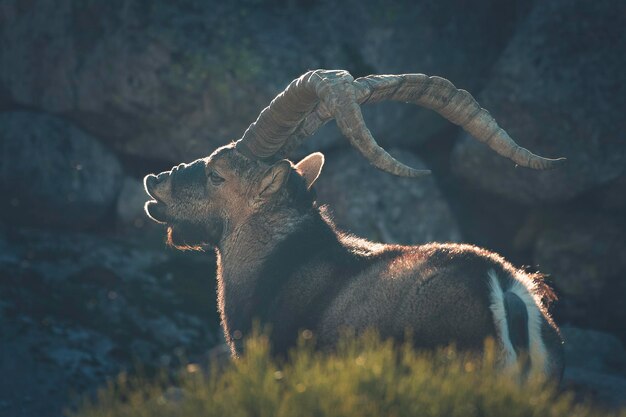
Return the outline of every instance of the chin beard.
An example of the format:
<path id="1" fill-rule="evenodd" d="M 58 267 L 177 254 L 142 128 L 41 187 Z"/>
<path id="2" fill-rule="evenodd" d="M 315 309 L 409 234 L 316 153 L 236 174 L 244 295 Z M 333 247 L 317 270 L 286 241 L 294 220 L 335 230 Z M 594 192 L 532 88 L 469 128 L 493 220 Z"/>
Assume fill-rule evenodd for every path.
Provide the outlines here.
<path id="1" fill-rule="evenodd" d="M 186 223 L 177 223 L 167 228 L 167 238 L 166 243 L 170 246 L 180 250 L 191 250 L 202 251 L 207 246 L 216 246 L 220 239 L 222 232 L 221 222 L 217 221 L 212 221 L 202 225 Z"/>

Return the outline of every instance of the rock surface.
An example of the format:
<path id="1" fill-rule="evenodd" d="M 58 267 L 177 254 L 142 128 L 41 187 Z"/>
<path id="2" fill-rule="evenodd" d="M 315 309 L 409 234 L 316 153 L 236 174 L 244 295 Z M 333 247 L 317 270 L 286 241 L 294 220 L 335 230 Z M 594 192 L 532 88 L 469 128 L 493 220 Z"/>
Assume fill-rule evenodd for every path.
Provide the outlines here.
<path id="1" fill-rule="evenodd" d="M 146 193 L 142 180 L 127 175 L 123 180 L 121 189 L 116 203 L 114 224 L 112 228 L 117 238 L 124 239 L 139 240 L 148 244 L 160 243 L 164 243 L 164 230 L 163 226 L 152 221 L 146 214 L 144 208 L 147 201 L 151 199 Z"/>
<path id="2" fill-rule="evenodd" d="M 562 385 L 564 389 L 574 390 L 583 399 L 591 399 L 613 407 L 626 405 L 626 351 L 620 340 L 610 334 L 568 326 L 563 326 L 561 330 L 564 340 L 566 368 Z"/>
<path id="3" fill-rule="evenodd" d="M 528 2 L 485 0 L 465 4 L 454 0 L 403 3 L 347 1 L 293 2 L 217 2 L 179 1 L 134 2 L 126 0 L 104 2 L 60 0 L 8 1 L 0 3 L 0 106 L 24 106 L 70 117 L 81 127 L 103 139 L 123 153 L 178 162 L 204 156 L 218 146 L 238 138 L 276 94 L 293 79 L 311 68 L 347 68 L 356 76 L 372 73 L 423 72 L 448 77 L 464 89 L 475 90 L 485 82 L 489 67 L 503 47 L 517 20 L 527 12 Z M 375 134 L 392 142 L 424 140 L 448 124 L 430 112 L 420 113 L 406 105 L 379 106 L 368 115 Z"/>
<path id="4" fill-rule="evenodd" d="M 77 228 L 94 224 L 112 210 L 121 185 L 122 169 L 115 155 L 105 148 L 92 137 L 63 120 L 53 116 L 28 112 L 0 112 L 0 191 L 4 195 L 0 207 L 11 220 L 24 224 L 39 224 Z"/>
<path id="5" fill-rule="evenodd" d="M 566 200 L 599 185 L 609 182 L 626 171 L 626 148 L 625 144 L 626 118 L 622 115 L 626 104 L 626 54 L 615 52 L 626 50 L 626 33 L 623 29 L 626 4 L 609 0 L 593 1 L 550 0 L 537 2 L 526 22 L 515 35 L 494 68 L 490 82 L 478 98 L 482 106 L 490 110 L 500 125 L 521 145 L 538 154 L 549 157 L 568 157 L 565 167 L 549 172 L 536 172 L 524 169 L 516 169 L 511 162 L 463 134 L 454 152 L 452 163 L 457 174 L 478 187 L 525 204 L 550 203 Z"/>
<path id="6" fill-rule="evenodd" d="M 131 177 L 125 177 L 122 183 L 122 187 L 117 201 L 116 210 L 117 222 L 122 228 L 135 229 L 140 229 L 154 225 L 146 215 L 144 209 L 145 202 L 149 199 L 144 188 L 142 181 Z"/>
<path id="7" fill-rule="evenodd" d="M 626 238 L 623 232 L 626 228 L 626 224 L 623 218 L 584 212 L 566 214 L 556 213 L 537 222 L 538 234 L 534 239 L 533 260 L 541 271 L 548 274 L 560 295 L 559 308 L 561 314 L 577 323 L 615 332 L 626 336 L 626 311 L 623 307 L 626 296 L 626 282 L 623 278 L 626 274 Z"/>
<path id="8" fill-rule="evenodd" d="M 619 177 L 602 187 L 600 187 L 589 195 L 589 200 L 594 202 L 599 209 L 618 214 L 626 211 L 626 173 Z"/>
<path id="9" fill-rule="evenodd" d="M 560 329 L 565 342 L 565 357 L 568 367 L 579 368 L 584 368 L 589 371 L 619 375 L 623 376 L 626 375 L 626 351 L 621 341 L 616 337 L 610 334 L 589 329 L 584 329 L 571 326 L 564 326 Z"/>
<path id="10" fill-rule="evenodd" d="M 145 372 L 175 364 L 181 356 L 191 361 L 200 359 L 221 340 L 215 303 L 215 259 L 207 254 L 184 254 L 163 248 L 151 249 L 144 243 L 117 240 L 79 233 L 58 233 L 30 230 L 0 235 L 0 339 L 2 343 L 0 362 L 0 374 L 11 377 L 0 378 L 0 414 L 14 416 L 61 416 L 61 406 L 67 406 L 74 395 L 91 391 L 119 373 L 140 363 Z"/>
<path id="11" fill-rule="evenodd" d="M 460 233 L 450 210 L 432 176 L 415 179 L 400 178 L 376 169 L 372 166 L 354 149 L 334 153 L 328 157 L 322 173 L 315 186 L 320 204 L 328 204 L 333 218 L 340 228 L 361 237 L 387 243 L 415 244 L 437 241 L 445 242 L 461 240 Z M 399 160 L 417 169 L 427 169 L 423 162 L 412 153 L 398 149 L 393 149 L 389 152 Z"/>

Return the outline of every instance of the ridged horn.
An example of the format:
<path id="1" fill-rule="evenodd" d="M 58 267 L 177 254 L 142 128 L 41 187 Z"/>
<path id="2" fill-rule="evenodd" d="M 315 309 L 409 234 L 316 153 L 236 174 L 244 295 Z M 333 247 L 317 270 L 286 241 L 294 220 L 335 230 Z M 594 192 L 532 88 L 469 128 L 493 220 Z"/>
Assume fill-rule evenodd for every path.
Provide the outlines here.
<path id="1" fill-rule="evenodd" d="M 307 73 L 295 80 L 266 107 L 237 143 L 237 149 L 250 157 L 268 161 L 284 155 L 292 150 L 325 123 L 334 118 L 341 131 L 355 148 L 377 168 L 399 176 L 416 177 L 431 173 L 427 170 L 416 170 L 399 162 L 378 145 L 364 122 L 359 105 L 387 100 L 409 102 L 434 110 L 450 121 L 460 126 L 478 140 L 484 143 L 501 155 L 513 160 L 516 164 L 535 169 L 551 169 L 565 159 L 550 159 L 539 156 L 516 144 L 487 111 L 481 107 L 467 91 L 458 89 L 449 81 L 440 77 L 430 77 L 423 74 L 383 75 L 374 75 L 354 80 L 348 72 L 339 70 L 314 70 Z"/>
<path id="2" fill-rule="evenodd" d="M 480 106 L 470 93 L 465 90 L 458 89 L 448 80 L 440 77 L 421 74 L 405 74 L 403 75 L 375 75 L 359 78 L 355 82 L 361 85 L 362 96 L 359 103 L 363 104 L 389 100 L 416 104 L 433 110 L 451 122 L 458 125 L 479 141 L 484 143 L 499 154 L 510 159 L 518 165 L 539 170 L 553 169 L 565 160 L 565 158 L 551 159 L 536 155 L 515 143 L 505 130 L 500 127 L 488 111 Z"/>

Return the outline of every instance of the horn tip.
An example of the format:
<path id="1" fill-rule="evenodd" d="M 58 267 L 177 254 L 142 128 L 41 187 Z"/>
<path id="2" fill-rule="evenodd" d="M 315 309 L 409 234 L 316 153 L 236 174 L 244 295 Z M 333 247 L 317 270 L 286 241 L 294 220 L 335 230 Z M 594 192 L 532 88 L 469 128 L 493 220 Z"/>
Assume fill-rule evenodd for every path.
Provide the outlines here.
<path id="1" fill-rule="evenodd" d="M 408 172 L 406 176 L 412 178 L 418 178 L 432 174 L 432 171 L 430 170 L 426 170 L 410 169 L 412 170 Z"/>
<path id="2" fill-rule="evenodd" d="M 552 159 L 548 159 L 546 158 L 545 162 L 539 169 L 551 170 L 554 169 L 561 167 L 566 163 L 567 159 L 564 157 L 559 157 L 561 158 Z"/>

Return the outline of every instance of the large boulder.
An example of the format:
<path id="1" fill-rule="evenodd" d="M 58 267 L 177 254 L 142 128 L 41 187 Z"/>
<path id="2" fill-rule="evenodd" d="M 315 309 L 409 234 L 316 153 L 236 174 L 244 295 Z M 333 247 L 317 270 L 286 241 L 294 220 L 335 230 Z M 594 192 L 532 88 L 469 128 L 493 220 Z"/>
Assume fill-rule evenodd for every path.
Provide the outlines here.
<path id="1" fill-rule="evenodd" d="M 94 224 L 100 220 L 112 210 L 121 186 L 122 170 L 116 157 L 91 136 L 61 119 L 53 116 L 29 112 L 9 112 L 0 114 L 0 191 L 3 196 L 0 203 L 1 214 L 13 222 L 78 228 Z"/>
<path id="2" fill-rule="evenodd" d="M 569 326 L 565 326 L 560 329 L 565 342 L 564 346 L 566 367 L 562 384 L 565 389 L 573 390 L 586 400 L 590 397 L 594 400 L 612 407 L 623 407 L 626 403 L 626 398 L 624 394 L 626 390 L 626 352 L 621 342 L 615 336 L 597 331 Z"/>
<path id="3" fill-rule="evenodd" d="M 503 47 L 517 20 L 525 14 L 528 2 L 484 0 L 469 3 L 453 0 L 420 2 L 407 7 L 402 3 L 376 2 L 370 5 L 360 1 L 280 2 L 161 1 L 132 3 L 121 0 L 105 2 L 79 2 L 71 0 L 0 1 L 0 107 L 25 106 L 71 117 L 77 124 L 127 154 L 173 161 L 194 159 L 238 137 L 261 110 L 290 81 L 310 68 L 346 68 L 354 74 L 421 72 L 446 76 L 463 88 L 475 91 L 484 84 L 489 69 Z M 449 125 L 431 112 L 418 112 L 406 105 L 375 106 L 367 117 L 376 135 L 390 142 L 410 143 L 430 137 Z M 337 131 L 328 130 L 326 143 L 337 140 Z"/>
<path id="4" fill-rule="evenodd" d="M 561 333 L 564 340 L 565 361 L 568 367 L 575 368 L 583 368 L 590 371 L 621 375 L 622 377 L 626 376 L 626 351 L 622 343 L 616 336 L 590 329 L 584 329 L 571 326 L 561 326 Z"/>
<path id="5" fill-rule="evenodd" d="M 558 308 L 561 316 L 578 324 L 624 334 L 626 317 L 626 310 L 622 307 L 626 296 L 626 282 L 623 278 L 626 274 L 626 239 L 623 232 L 626 228 L 626 223 L 623 217 L 592 213 L 577 212 L 568 214 L 555 213 L 534 221 L 534 226 L 537 230 L 532 247 L 533 264 L 538 265 L 542 272 L 549 274 L 560 297 Z"/>
<path id="6" fill-rule="evenodd" d="M 418 179 L 400 178 L 373 168 L 356 150 L 351 149 L 328 154 L 323 172 L 315 185 L 319 204 L 328 204 L 331 214 L 340 229 L 353 233 L 358 236 L 387 243 L 416 244 L 437 241 L 459 241 L 461 237 L 458 227 L 450 209 L 437 186 L 432 176 Z M 427 169 L 424 164 L 415 154 L 398 149 L 392 149 L 390 153 L 399 160 L 418 169 Z"/>
<path id="7" fill-rule="evenodd" d="M 481 105 L 490 110 L 498 122 L 521 145 L 536 153 L 550 157 L 567 157 L 569 162 L 563 167 L 547 173 L 515 168 L 514 164 L 463 134 L 453 153 L 452 164 L 457 174 L 477 186 L 525 204 L 550 203 L 566 200 L 614 179 L 624 173 L 626 168 L 626 119 L 623 114 L 626 107 L 626 54 L 618 52 L 626 50 L 626 32 L 623 27 L 626 13 L 626 3 L 609 0 L 549 0 L 536 2 L 525 23 L 515 35 L 494 68 L 491 80 L 479 97 Z"/>
<path id="8" fill-rule="evenodd" d="M 626 208 L 626 172 L 619 177 L 603 186 L 595 190 L 589 196 L 585 196 L 589 201 L 593 201 L 597 207 L 603 210 L 618 213 L 623 213 Z"/>

